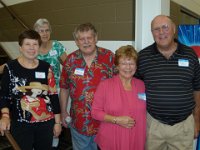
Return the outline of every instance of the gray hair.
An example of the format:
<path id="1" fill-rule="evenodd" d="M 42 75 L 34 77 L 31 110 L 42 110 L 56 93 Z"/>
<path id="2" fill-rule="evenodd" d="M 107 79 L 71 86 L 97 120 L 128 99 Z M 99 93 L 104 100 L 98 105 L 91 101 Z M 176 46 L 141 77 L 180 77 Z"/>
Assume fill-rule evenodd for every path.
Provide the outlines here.
<path id="1" fill-rule="evenodd" d="M 76 27 L 73 33 L 73 36 L 76 41 L 78 38 L 78 33 L 81 32 L 85 32 L 91 30 L 93 32 L 94 36 L 97 36 L 97 31 L 94 25 L 90 23 L 83 23 L 85 24 L 81 24 Z"/>
<path id="2" fill-rule="evenodd" d="M 46 18 L 41 18 L 39 19 L 35 22 L 34 27 L 33 25 L 34 30 L 38 32 L 38 28 L 44 25 L 45 24 L 47 24 L 49 28 L 50 32 L 52 32 L 51 26 L 49 22 Z"/>

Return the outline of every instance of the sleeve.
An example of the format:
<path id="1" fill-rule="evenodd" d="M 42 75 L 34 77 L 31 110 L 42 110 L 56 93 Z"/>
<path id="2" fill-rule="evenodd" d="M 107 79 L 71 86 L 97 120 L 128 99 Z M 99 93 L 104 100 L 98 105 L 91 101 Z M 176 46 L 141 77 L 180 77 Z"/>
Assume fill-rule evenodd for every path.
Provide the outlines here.
<path id="1" fill-rule="evenodd" d="M 113 75 L 117 75 L 118 73 L 117 69 L 115 65 L 114 60 L 115 55 L 112 53 L 111 56 L 112 58 L 112 62 L 111 60 L 112 67 L 111 65 Z"/>
<path id="2" fill-rule="evenodd" d="M 91 114 L 93 118 L 97 120 L 102 121 L 104 120 L 104 117 L 106 114 L 104 110 L 105 103 L 106 99 L 106 89 L 105 82 L 103 81 L 101 81 L 98 86 L 94 96 L 94 100 L 92 106 Z"/>
<path id="3" fill-rule="evenodd" d="M 58 49 L 57 47 L 57 50 L 59 57 L 64 53 L 66 52 L 66 48 L 62 45 L 64 44 L 59 43 L 61 42 L 56 41 Z"/>
<path id="4" fill-rule="evenodd" d="M 195 55 L 194 62 L 194 74 L 193 85 L 193 89 L 196 91 L 200 91 L 200 66 L 197 55 Z"/>
<path id="5" fill-rule="evenodd" d="M 141 58 L 140 51 L 138 54 L 137 67 L 136 74 L 135 72 L 134 77 L 138 78 L 139 79 L 143 80 L 143 78 L 140 72 L 141 72 L 140 68 L 141 64 L 141 60 L 140 62 Z"/>
<path id="6" fill-rule="evenodd" d="M 58 114 L 62 111 L 60 111 L 60 107 L 58 95 L 56 88 L 56 83 L 53 72 L 51 68 L 49 68 L 48 77 L 48 82 L 49 92 L 48 90 L 50 99 L 52 105 L 54 114 Z"/>
<path id="7" fill-rule="evenodd" d="M 4 68 L 4 69 L 1 80 L 1 84 L 0 99 L 0 109 L 5 107 L 9 108 L 10 107 L 11 99 L 11 95 L 9 87 L 9 83 L 11 82 L 10 80 L 9 69 L 8 71 L 8 66 L 7 64 Z"/>
<path id="8" fill-rule="evenodd" d="M 62 69 L 61 75 L 60 78 L 60 84 L 59 82 L 60 88 L 67 89 L 68 89 L 67 78 L 68 80 L 67 67 L 67 62 L 68 58 L 64 63 Z"/>
<path id="9" fill-rule="evenodd" d="M 117 70 L 114 62 L 114 57 L 115 57 L 114 53 L 109 50 L 108 51 L 107 56 L 109 60 L 109 64 L 108 62 L 109 66 L 109 70 L 108 68 L 109 76 L 109 78 L 112 78 L 114 74 L 115 76 L 117 74 Z"/>

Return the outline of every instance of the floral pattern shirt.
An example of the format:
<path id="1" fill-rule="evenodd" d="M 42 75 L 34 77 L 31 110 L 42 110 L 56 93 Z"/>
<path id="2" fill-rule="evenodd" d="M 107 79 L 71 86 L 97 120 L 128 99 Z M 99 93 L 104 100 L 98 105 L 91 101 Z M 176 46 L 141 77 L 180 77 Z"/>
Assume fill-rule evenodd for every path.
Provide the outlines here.
<path id="1" fill-rule="evenodd" d="M 97 48 L 97 54 L 90 67 L 88 68 L 80 50 L 77 50 L 69 55 L 68 55 L 67 59 L 64 64 L 61 76 L 60 83 L 60 88 L 69 89 L 70 91 L 70 96 L 72 101 L 71 106 L 70 114 L 72 118 L 72 127 L 76 129 L 79 133 L 84 135 L 91 136 L 96 134 L 99 126 L 99 122 L 91 118 L 91 107 L 96 89 L 100 81 L 112 77 L 115 72 L 114 58 L 114 54 L 109 50 L 102 48 Z"/>
<path id="2" fill-rule="evenodd" d="M 52 44 L 52 48 L 48 53 L 43 55 L 44 54 L 39 54 L 37 57 L 38 59 L 43 60 L 49 63 L 52 67 L 54 74 L 54 75 L 56 82 L 56 87 L 59 88 L 60 72 L 61 72 L 60 65 L 60 57 L 65 51 L 66 53 L 66 50 L 64 46 L 59 42 L 55 40 L 54 40 Z"/>

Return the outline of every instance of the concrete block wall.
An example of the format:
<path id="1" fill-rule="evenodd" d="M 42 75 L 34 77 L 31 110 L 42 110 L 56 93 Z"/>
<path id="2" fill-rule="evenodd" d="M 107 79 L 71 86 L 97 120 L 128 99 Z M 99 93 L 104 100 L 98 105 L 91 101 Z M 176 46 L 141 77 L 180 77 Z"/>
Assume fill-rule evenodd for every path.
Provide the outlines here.
<path id="1" fill-rule="evenodd" d="M 39 18 L 46 18 L 50 21 L 53 30 L 52 37 L 54 39 L 67 41 L 69 40 L 73 40 L 72 33 L 74 29 L 78 24 L 88 22 L 92 22 L 96 27 L 99 33 L 99 40 L 111 40 L 109 41 L 117 40 L 134 41 L 134 20 L 135 13 L 133 8 L 135 7 L 135 0 L 36 0 L 32 1 L 15 5 L 8 7 L 12 10 L 23 20 L 25 24 L 31 28 L 36 20 Z M 0 41 L 16 41 L 19 33 L 25 29 L 14 19 L 10 15 L 5 8 L 0 8 Z"/>

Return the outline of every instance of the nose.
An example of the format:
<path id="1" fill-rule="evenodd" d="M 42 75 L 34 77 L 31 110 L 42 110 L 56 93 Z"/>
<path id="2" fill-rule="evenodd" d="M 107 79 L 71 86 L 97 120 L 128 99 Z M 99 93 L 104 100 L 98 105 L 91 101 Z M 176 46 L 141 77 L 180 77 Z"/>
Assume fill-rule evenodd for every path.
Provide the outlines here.
<path id="1" fill-rule="evenodd" d="M 32 50 L 35 49 L 35 45 L 30 45 L 30 49 Z"/>
<path id="2" fill-rule="evenodd" d="M 164 29 L 163 28 L 159 28 L 159 33 L 162 33 L 160 34 L 164 33 Z"/>
<path id="3" fill-rule="evenodd" d="M 87 43 L 85 44 L 89 43 L 89 40 L 87 38 L 84 38 L 84 43 Z"/>

